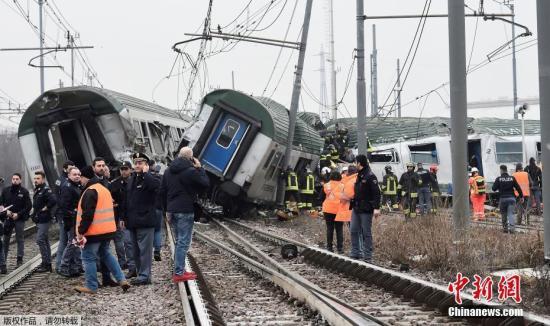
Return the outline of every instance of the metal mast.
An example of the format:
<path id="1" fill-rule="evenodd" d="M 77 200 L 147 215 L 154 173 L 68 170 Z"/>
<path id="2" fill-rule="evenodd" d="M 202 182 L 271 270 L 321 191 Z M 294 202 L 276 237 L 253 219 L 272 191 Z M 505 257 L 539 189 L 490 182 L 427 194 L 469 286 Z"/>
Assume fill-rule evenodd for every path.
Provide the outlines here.
<path id="1" fill-rule="evenodd" d="M 364 39 L 364 4 L 363 0 L 356 0 L 357 39 L 357 113 L 358 153 L 365 155 L 367 154 L 367 141 L 366 118 L 366 95 L 365 72 L 365 62 Z"/>
<path id="2" fill-rule="evenodd" d="M 330 46 L 329 51 L 329 55 L 331 75 L 331 99 L 332 117 L 333 121 L 337 119 L 337 112 L 338 102 L 336 88 L 336 78 L 335 55 L 334 28 L 333 17 L 333 0 L 329 0 L 329 44 Z"/>
<path id="3" fill-rule="evenodd" d="M 374 24 L 372 25 L 373 41 L 373 48 L 371 58 L 371 116 L 376 116 L 378 109 L 378 89 L 377 66 L 377 57 L 376 34 L 376 25 Z"/>
<path id="4" fill-rule="evenodd" d="M 44 0 L 38 0 L 39 10 L 39 28 L 40 50 L 40 86 L 41 94 L 43 94 L 45 89 L 44 74 L 44 60 L 43 49 L 44 45 L 43 28 L 43 6 Z"/>
<path id="5" fill-rule="evenodd" d="M 325 53 L 323 48 L 321 45 L 320 60 L 320 83 L 319 114 L 321 121 L 325 122 L 330 120 L 330 111 L 328 110 L 327 87 L 326 79 L 326 75 L 325 60 L 326 62 Z"/>

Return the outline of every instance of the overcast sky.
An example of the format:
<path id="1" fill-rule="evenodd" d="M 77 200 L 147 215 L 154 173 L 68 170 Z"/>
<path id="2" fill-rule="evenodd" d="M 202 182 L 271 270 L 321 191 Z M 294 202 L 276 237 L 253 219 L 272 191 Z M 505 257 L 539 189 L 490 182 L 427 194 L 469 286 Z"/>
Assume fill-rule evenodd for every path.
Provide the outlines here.
<path id="1" fill-rule="evenodd" d="M 183 1 L 167 0 L 160 1 L 48 0 L 45 17 L 46 45 L 66 45 L 63 28 L 52 11 L 56 12 L 66 26 L 79 33 L 81 45 L 94 45 L 94 49 L 85 51 L 89 63 L 97 73 L 97 78 L 105 87 L 175 109 L 183 107 L 190 78 L 188 61 L 177 60 L 171 78 L 166 78 L 177 56 L 171 48 L 172 44 L 190 38 L 183 34 L 197 31 L 205 18 L 208 0 Z M 201 69 L 192 98 L 197 103 L 202 85 L 209 89 L 231 87 L 231 75 L 234 70 L 236 88 L 250 94 L 271 96 L 286 106 L 290 105 L 294 67 L 297 60 L 297 50 L 284 49 L 269 85 L 268 80 L 279 52 L 279 47 L 240 42 L 228 51 L 207 58 L 207 70 Z M 435 18 L 427 21 L 416 57 L 402 93 L 402 102 L 406 103 L 448 81 L 448 42 L 447 19 Z M 262 30 L 273 22 L 283 6 L 287 2 L 278 19 L 268 29 L 253 32 L 253 36 L 283 39 L 295 4 L 292 0 L 275 0 L 262 21 L 258 23 L 262 9 L 272 0 L 213 0 L 211 28 L 221 25 L 224 32 L 234 31 L 237 27 Z M 418 24 L 418 19 L 376 20 L 379 76 L 379 102 L 380 106 L 391 92 L 396 75 L 396 59 L 404 61 Z M 39 95 L 39 70 L 26 65 L 31 57 L 38 55 L 37 51 L 0 52 L 0 97 L 7 98 L 6 94 L 25 107 Z M 32 24 L 38 25 L 38 4 L 33 0 L 18 0 L 20 11 L 12 0 L 0 0 L 0 48 L 38 46 L 38 36 L 23 16 L 28 15 Z M 334 2 L 334 20 L 337 75 L 337 97 L 342 98 L 356 42 L 355 0 L 339 0 Z M 512 62 L 509 56 L 489 64 L 468 76 L 468 101 L 488 100 L 512 97 Z M 327 0 L 314 0 L 304 71 L 304 80 L 313 97 L 320 98 L 320 51 L 322 46 L 328 51 Z M 485 60 L 487 54 L 508 41 L 511 36 L 511 25 L 501 22 L 467 17 L 466 26 L 467 61 L 471 59 L 471 67 Z M 537 45 L 518 52 L 518 97 L 538 97 Z M 403 107 L 403 115 L 448 116 L 449 88 L 444 87 L 427 97 Z M 365 14 L 373 15 L 421 14 L 425 0 L 365 0 Z M 62 52 L 47 56 L 47 63 L 54 64 L 54 56 L 64 69 L 46 68 L 46 89 L 57 88 L 60 81 L 66 86 L 70 85 L 70 54 Z M 536 43 L 536 1 L 516 1 L 516 21 L 529 27 L 534 36 L 519 39 L 518 43 L 530 42 L 520 48 Z M 356 116 L 356 73 L 355 69 L 339 112 L 340 116 Z M 298 40 L 304 14 L 305 0 L 299 0 L 287 40 Z M 471 116 L 511 117 L 512 108 L 470 111 Z M 311 96 L 303 93 L 300 110 L 319 112 L 319 106 Z M 368 56 L 372 48 L 372 21 L 366 21 L 367 77 L 369 81 Z M 485 1 L 485 12 L 490 13 L 508 12 L 507 8 L 494 1 Z M 77 59 L 76 85 L 88 83 L 87 73 Z M 447 1 L 437 0 L 431 4 L 430 13 L 447 13 Z M 183 50 L 196 60 L 200 42 L 193 42 Z M 219 40 L 207 43 L 206 53 L 222 48 L 228 43 Z M 466 4 L 475 9 L 479 7 L 479 1 L 468 0 Z M 250 1 L 250 5 L 236 22 L 231 23 Z M 0 98 L 0 109 L 8 108 L 5 99 Z M 327 90 L 330 98 L 330 80 L 327 74 Z M 477 36 L 472 50 L 476 22 Z M 538 118 L 533 112 L 529 117 Z"/>

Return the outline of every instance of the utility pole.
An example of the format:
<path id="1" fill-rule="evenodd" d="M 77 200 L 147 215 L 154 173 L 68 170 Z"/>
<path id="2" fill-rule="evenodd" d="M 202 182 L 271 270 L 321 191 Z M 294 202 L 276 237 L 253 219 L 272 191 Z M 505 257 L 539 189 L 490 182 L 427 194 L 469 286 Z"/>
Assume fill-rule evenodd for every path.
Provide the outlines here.
<path id="1" fill-rule="evenodd" d="M 232 78 L 232 89 L 235 90 L 235 81 L 234 72 L 233 70 L 231 74 Z"/>
<path id="2" fill-rule="evenodd" d="M 43 27 L 43 6 L 44 0 L 38 0 L 39 10 L 39 27 L 40 59 L 40 93 L 43 94 L 45 90 L 44 71 L 44 55 L 43 51 L 44 45 L 44 39 L 43 34 L 44 36 Z"/>
<path id="3" fill-rule="evenodd" d="M 300 44 L 298 62 L 296 68 L 289 116 L 289 124 L 288 137 L 283 164 L 283 169 L 287 169 L 290 165 L 290 158 L 293 145 L 294 135 L 295 134 L 296 118 L 299 104 L 301 89 L 301 82 L 304 64 L 308 34 L 310 22 L 312 6 L 312 0 L 307 0 Z M 279 198 L 278 202 L 282 203 L 284 199 L 284 195 L 286 180 L 281 178 L 279 184 L 278 194 Z"/>
<path id="4" fill-rule="evenodd" d="M 548 20 L 550 13 L 550 2 L 546 0 L 537 0 L 537 18 L 538 40 L 539 85 L 540 107 L 540 122 L 542 127 L 550 123 L 550 94 L 548 91 L 550 88 L 550 20 Z M 550 154 L 550 150 L 546 144 L 550 144 L 550 131 L 546 128 L 541 128 L 542 158 L 542 164 L 547 167 L 542 172 L 543 189 L 550 189 Z M 544 255 L 546 264 L 550 264 L 550 209 L 543 210 L 544 228 Z"/>
<path id="5" fill-rule="evenodd" d="M 513 105 L 514 119 L 518 119 L 518 114 L 516 110 L 518 104 L 517 87 L 517 77 L 516 54 L 516 50 L 515 19 L 515 11 L 514 4 L 509 4 L 512 16 L 512 59 L 513 81 L 513 99 L 514 103 Z"/>
<path id="6" fill-rule="evenodd" d="M 328 109 L 327 92 L 326 78 L 326 74 L 325 61 L 326 61 L 325 54 L 323 47 L 321 45 L 320 58 L 320 81 L 319 114 L 321 121 L 325 122 L 330 120 L 330 113 Z"/>
<path id="7" fill-rule="evenodd" d="M 450 95 L 451 117 L 451 152 L 453 153 L 452 168 L 453 202 L 453 216 L 454 240 L 458 241 L 462 238 L 463 232 L 466 228 L 469 221 L 468 183 L 467 168 L 467 92 L 466 69 L 465 28 L 464 0 L 448 0 L 449 61 L 450 73 Z"/>
<path id="8" fill-rule="evenodd" d="M 367 155 L 367 141 L 366 118 L 366 95 L 365 72 L 365 62 L 364 39 L 364 0 L 356 0 L 357 39 L 357 47 L 356 51 L 357 61 L 357 131 L 358 153 L 360 154 Z"/>
<path id="9" fill-rule="evenodd" d="M 71 35 L 70 31 L 67 31 L 67 47 L 70 48 L 71 52 L 71 86 L 74 87 L 74 49 L 75 45 L 74 41 L 74 37 L 75 36 Z"/>
<path id="10" fill-rule="evenodd" d="M 377 80 L 378 82 L 377 73 L 377 57 L 376 34 L 376 25 L 374 24 L 372 25 L 373 41 L 372 64 L 371 71 L 371 87 L 372 91 L 371 96 L 372 101 L 371 104 L 371 116 L 373 117 L 377 115 L 378 109 L 378 87 Z"/>
<path id="11" fill-rule="evenodd" d="M 330 65 L 331 73 L 331 106 L 333 111 L 332 114 L 332 119 L 336 121 L 337 117 L 337 110 L 338 104 L 336 84 L 336 76 L 335 53 L 334 31 L 333 14 L 333 0 L 329 0 L 329 38 L 330 48 L 329 52 L 331 67 Z"/>
<path id="12" fill-rule="evenodd" d="M 400 68 L 400 61 L 398 57 L 397 62 L 397 81 L 396 85 L 397 99 L 397 114 L 398 118 L 401 118 L 401 92 L 400 73 L 401 75 Z"/>

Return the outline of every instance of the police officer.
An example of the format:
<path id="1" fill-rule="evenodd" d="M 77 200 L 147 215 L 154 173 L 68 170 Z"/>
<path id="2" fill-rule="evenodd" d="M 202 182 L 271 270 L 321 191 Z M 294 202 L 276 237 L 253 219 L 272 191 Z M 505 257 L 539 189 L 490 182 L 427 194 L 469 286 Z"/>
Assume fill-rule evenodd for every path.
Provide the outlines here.
<path id="1" fill-rule="evenodd" d="M 77 208 L 81 193 L 80 180 L 81 173 L 79 169 L 71 166 L 68 170 L 68 181 L 62 185 L 60 195 L 58 199 L 58 203 L 57 214 L 62 218 L 63 222 L 60 226 L 64 226 L 63 230 L 66 234 L 67 243 L 64 250 L 61 255 L 61 262 L 56 273 L 66 277 L 78 277 L 83 272 L 82 263 L 80 256 L 81 252 L 78 246 L 72 245 L 72 241 L 75 237 L 75 231 Z"/>
<path id="2" fill-rule="evenodd" d="M 12 185 L 3 189 L 0 201 L 0 205 L 6 208 L 12 206 L 4 212 L 1 217 L 5 221 L 4 226 L 4 256 L 7 261 L 10 239 L 14 229 L 15 229 L 17 248 L 17 267 L 23 264 L 24 248 L 24 230 L 25 222 L 29 215 L 32 205 L 28 190 L 21 186 L 22 179 L 20 173 L 14 173 L 12 176 Z"/>
<path id="3" fill-rule="evenodd" d="M 110 184 L 110 191 L 114 201 L 113 206 L 114 206 L 115 218 L 117 226 L 117 230 L 114 239 L 115 249 L 119 264 L 122 269 L 128 269 L 131 271 L 135 271 L 135 263 L 133 259 L 133 249 L 131 245 L 131 238 L 128 230 L 123 230 L 120 226 L 121 217 L 124 204 L 124 197 L 127 185 L 127 182 L 132 172 L 132 164 L 128 161 L 123 161 L 119 168 L 120 176 L 114 179 Z"/>
<path id="4" fill-rule="evenodd" d="M 391 205 L 391 210 L 398 210 L 397 195 L 398 181 L 397 177 L 393 172 L 391 166 L 387 165 L 385 169 L 386 174 L 384 175 L 383 180 L 381 187 L 383 192 L 384 197 L 383 202 L 384 204 Z"/>
<path id="5" fill-rule="evenodd" d="M 59 270 L 63 253 L 67 244 L 67 240 L 66 235 L 63 217 L 56 209 L 55 216 L 56 220 L 59 224 L 59 243 L 57 248 L 56 261 L 56 272 L 59 272 Z M 54 191 L 58 199 L 60 198 L 62 186 L 67 182 L 68 178 L 68 173 L 69 169 L 75 166 L 73 161 L 68 160 L 64 162 L 63 167 L 63 171 L 59 177 L 56 181 Z"/>
<path id="6" fill-rule="evenodd" d="M 516 179 L 508 174 L 506 165 L 501 165 L 500 168 L 501 176 L 497 177 L 492 187 L 492 191 L 498 191 L 500 196 L 499 205 L 499 209 L 501 213 L 503 228 L 503 232 L 508 233 L 513 233 L 514 231 L 515 220 L 514 215 L 514 208 L 516 204 L 514 189 L 518 193 L 520 204 L 523 200 L 523 195 L 522 190 Z"/>
<path id="7" fill-rule="evenodd" d="M 153 250 L 153 254 L 155 261 L 162 261 L 161 255 L 161 251 L 163 236 L 163 230 L 162 225 L 164 213 L 163 212 L 162 198 L 159 191 L 156 196 L 155 203 L 155 208 L 156 216 L 154 233 Z M 150 171 L 153 176 L 158 179 L 161 184 L 163 175 L 160 173 L 161 169 L 161 166 L 157 164 L 154 160 L 150 160 Z"/>
<path id="8" fill-rule="evenodd" d="M 41 256 L 41 264 L 37 271 L 38 272 L 52 272 L 51 259 L 51 251 L 48 234 L 52 216 L 51 211 L 56 204 L 56 199 L 50 188 L 46 184 L 45 177 L 45 173 L 41 171 L 36 171 L 33 179 L 35 187 L 33 198 L 33 211 L 31 215 L 32 221 L 36 223 L 37 229 L 37 235 L 36 244 L 38 245 Z"/>
<path id="9" fill-rule="evenodd" d="M 292 212 L 296 211 L 296 203 L 300 202 L 299 190 L 298 179 L 296 172 L 289 166 L 287 167 L 286 176 L 287 180 L 286 184 L 285 193 L 285 201 L 286 209 Z"/>
<path id="10" fill-rule="evenodd" d="M 414 163 L 410 162 L 406 164 L 407 171 L 403 173 L 399 181 L 398 189 L 400 192 L 402 202 L 403 210 L 406 219 L 416 217 L 416 207 L 418 195 L 419 176 L 415 171 Z"/>
<path id="11" fill-rule="evenodd" d="M 300 194 L 302 206 L 303 209 L 312 210 L 313 206 L 314 193 L 315 189 L 315 178 L 311 170 L 308 167 L 300 180 Z"/>
<path id="12" fill-rule="evenodd" d="M 124 213 L 122 220 L 122 225 L 130 230 L 132 242 L 134 249 L 134 258 L 136 265 L 136 269 L 137 277 L 130 282 L 134 285 L 142 285 L 151 284 L 151 272 L 154 234 L 154 230 L 156 219 L 156 213 L 155 204 L 156 196 L 160 186 L 160 180 L 152 175 L 149 171 L 149 159 L 144 153 L 135 153 L 132 157 L 134 161 L 134 173 L 129 179 L 126 189 Z"/>

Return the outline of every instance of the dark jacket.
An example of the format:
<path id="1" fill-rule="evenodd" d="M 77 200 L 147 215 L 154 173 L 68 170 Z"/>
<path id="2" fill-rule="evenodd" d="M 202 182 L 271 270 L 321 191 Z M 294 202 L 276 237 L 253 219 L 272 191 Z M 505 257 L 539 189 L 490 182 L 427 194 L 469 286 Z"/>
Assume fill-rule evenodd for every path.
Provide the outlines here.
<path id="1" fill-rule="evenodd" d="M 13 205 L 9 210 L 10 211 L 18 214 L 18 220 L 24 220 L 28 219 L 30 211 L 32 207 L 29 191 L 20 185 L 18 186 L 12 185 L 3 189 L 0 200 L 0 205 L 5 207 Z M 6 220 L 6 214 L 5 212 L 0 215 L 1 220 Z M 10 222 L 14 220 L 9 219 Z"/>
<path id="2" fill-rule="evenodd" d="M 131 229 L 138 228 L 149 228 L 154 227 L 156 223 L 155 200 L 160 184 L 160 180 L 149 173 L 134 173 L 128 180 L 126 188 L 123 219 L 127 228 Z"/>
<path id="3" fill-rule="evenodd" d="M 160 193 L 160 191 L 158 191 L 155 200 L 155 209 L 158 210 L 162 211 L 163 210 L 162 197 Z M 159 186 L 162 182 L 163 175 L 157 172 L 153 172 L 152 175 L 159 180 Z M 160 190 L 160 185 L 159 188 Z"/>
<path id="4" fill-rule="evenodd" d="M 68 182 L 64 183 L 62 187 L 57 204 L 57 217 L 63 220 L 65 230 L 67 231 L 74 227 L 76 223 L 76 217 L 78 202 L 80 198 L 81 192 L 80 187 L 78 183 L 74 183 L 69 180 Z"/>
<path id="5" fill-rule="evenodd" d="M 437 174 L 430 172 L 432 179 L 431 188 L 431 192 L 434 193 L 440 193 L 439 182 L 438 184 Z"/>
<path id="6" fill-rule="evenodd" d="M 514 177 L 509 175 L 508 173 L 504 173 L 499 177 L 497 177 L 492 187 L 492 191 L 498 191 L 501 198 L 515 198 L 514 188 L 518 192 L 520 199 L 523 195 L 521 188 Z"/>
<path id="7" fill-rule="evenodd" d="M 51 189 L 47 185 L 43 184 L 44 185 L 39 186 L 34 189 L 33 202 L 33 213 L 31 219 L 36 223 L 47 223 L 51 221 L 52 215 L 52 210 L 56 203 L 56 198 Z"/>
<path id="8" fill-rule="evenodd" d="M 190 161 L 182 158 L 177 158 L 164 173 L 160 193 L 165 211 L 172 213 L 193 213 L 195 209 L 193 205 L 199 193 L 206 189 L 209 185 L 209 180 L 204 168 L 196 169 Z"/>
<path id="9" fill-rule="evenodd" d="M 98 199 L 98 192 L 93 189 L 87 189 L 92 185 L 100 182 L 97 178 L 93 177 L 88 183 L 83 191 L 81 200 L 82 212 L 81 222 L 78 228 L 78 232 L 83 235 L 88 229 L 92 223 L 96 208 Z M 114 238 L 116 232 L 112 232 L 104 234 L 91 236 L 86 236 L 88 242 L 99 242 L 106 241 L 110 240 Z"/>
<path id="10" fill-rule="evenodd" d="M 402 191 L 406 192 L 405 196 L 407 196 L 411 194 L 412 193 L 418 193 L 419 178 L 418 174 L 415 172 L 409 172 L 407 171 L 401 175 L 401 177 L 399 181 L 399 187 Z M 403 195 L 402 192 L 401 195 Z"/>
<path id="11" fill-rule="evenodd" d="M 541 190 L 542 188 L 542 172 L 540 168 L 538 166 L 534 165 L 528 165 L 525 170 L 529 175 L 532 183 L 531 184 L 531 189 L 536 190 Z"/>
<path id="12" fill-rule="evenodd" d="M 113 202 L 115 215 L 115 219 L 118 226 L 118 223 L 121 219 L 123 215 L 125 202 L 125 195 L 127 184 L 127 179 L 120 177 L 116 177 L 109 185 L 109 189 L 113 198 Z"/>
<path id="13" fill-rule="evenodd" d="M 433 182 L 432 178 L 432 174 L 427 170 L 422 168 L 417 170 L 416 173 L 418 175 L 419 179 L 419 187 L 422 188 L 430 187 L 431 186 Z"/>
<path id="14" fill-rule="evenodd" d="M 358 172 L 356 181 L 354 187 L 354 191 L 355 195 L 353 201 L 353 209 L 360 213 L 372 213 L 374 209 L 380 209 L 381 194 L 377 178 L 367 166 Z"/>
<path id="15" fill-rule="evenodd" d="M 68 177 L 66 172 L 62 172 L 58 179 L 56 180 L 55 185 L 52 189 L 57 199 L 59 199 L 61 194 L 62 187 L 68 182 Z M 57 207 L 53 209 L 54 213 L 53 214 L 56 218 L 57 221 L 62 221 L 63 217 L 61 212 L 57 212 L 58 207 Z"/>

